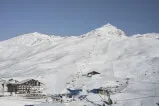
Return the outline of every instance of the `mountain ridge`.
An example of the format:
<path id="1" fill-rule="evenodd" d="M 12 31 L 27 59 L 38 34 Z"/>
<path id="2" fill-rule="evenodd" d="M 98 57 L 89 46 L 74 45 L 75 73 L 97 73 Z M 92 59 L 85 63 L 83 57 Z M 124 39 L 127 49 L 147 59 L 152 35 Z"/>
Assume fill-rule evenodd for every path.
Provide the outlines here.
<path id="1" fill-rule="evenodd" d="M 23 38 L 27 39 L 27 37 L 37 37 L 37 38 L 42 40 L 43 39 L 48 40 L 59 39 L 71 37 L 87 37 L 91 35 L 92 36 L 103 36 L 111 38 L 111 37 L 114 38 L 116 34 L 116 37 L 126 38 L 129 37 L 135 37 L 140 38 L 138 37 L 151 38 L 158 38 L 159 34 L 159 33 L 153 33 L 137 34 L 129 36 L 127 36 L 125 32 L 120 29 L 119 29 L 116 27 L 108 23 L 104 25 L 100 27 L 86 33 L 79 36 L 63 36 L 51 35 L 43 34 L 38 32 L 34 32 L 20 35 L 12 38 L 10 39 L 17 39 L 21 37 L 25 37 Z M 4 42 L 10 40 L 9 38 L 8 40 L 0 41 L 0 42 Z"/>

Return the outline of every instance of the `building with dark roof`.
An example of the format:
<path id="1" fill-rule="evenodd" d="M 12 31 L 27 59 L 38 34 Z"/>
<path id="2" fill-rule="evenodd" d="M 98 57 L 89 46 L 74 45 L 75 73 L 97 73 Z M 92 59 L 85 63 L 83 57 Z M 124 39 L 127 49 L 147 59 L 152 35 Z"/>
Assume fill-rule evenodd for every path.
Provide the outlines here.
<path id="1" fill-rule="evenodd" d="M 38 81 L 39 80 L 30 79 L 26 79 L 28 80 L 24 80 L 20 82 L 12 83 L 7 83 L 7 86 L 8 90 L 6 91 L 10 92 L 14 92 L 20 94 L 31 94 L 38 93 L 42 93 L 43 87 L 44 89 L 44 84 Z"/>

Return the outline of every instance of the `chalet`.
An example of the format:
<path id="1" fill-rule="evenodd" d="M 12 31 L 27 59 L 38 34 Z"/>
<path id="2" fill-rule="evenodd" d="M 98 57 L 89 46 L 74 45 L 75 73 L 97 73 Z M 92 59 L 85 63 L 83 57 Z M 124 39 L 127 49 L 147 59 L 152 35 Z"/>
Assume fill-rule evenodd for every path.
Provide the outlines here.
<path id="1" fill-rule="evenodd" d="M 42 93 L 43 85 L 45 85 L 37 80 L 32 79 L 28 79 L 20 82 L 12 83 L 7 83 L 7 86 L 8 90 L 7 91 L 12 93 L 13 92 L 17 93 L 18 94 L 31 94 Z"/>
<path id="2" fill-rule="evenodd" d="M 45 85 L 37 80 L 32 79 L 28 79 L 26 80 L 25 80 L 21 82 L 19 82 L 17 88 L 17 92 L 21 94 L 26 94 L 29 93 L 27 94 L 34 93 L 43 93 L 41 92 L 43 88 L 43 85 Z"/>
<path id="3" fill-rule="evenodd" d="M 94 75 L 101 74 L 99 72 L 93 71 L 91 73 L 90 71 L 87 75 L 88 77 L 92 77 Z"/>
<path id="4" fill-rule="evenodd" d="M 79 95 L 82 91 L 82 89 L 74 89 L 76 90 L 66 89 L 69 91 L 69 95 L 73 95 L 71 96 L 75 95 Z"/>

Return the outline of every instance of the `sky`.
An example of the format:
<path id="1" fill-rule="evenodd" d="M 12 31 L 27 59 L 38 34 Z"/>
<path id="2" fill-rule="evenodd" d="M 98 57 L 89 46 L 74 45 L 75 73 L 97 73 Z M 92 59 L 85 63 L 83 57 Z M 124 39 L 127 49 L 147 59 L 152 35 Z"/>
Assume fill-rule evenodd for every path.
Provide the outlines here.
<path id="1" fill-rule="evenodd" d="M 22 34 L 36 32 L 52 35 L 69 36 L 73 36 L 73 35 L 77 36 L 88 32 L 94 29 L 102 26 L 109 23 L 126 32 L 127 35 L 150 33 L 154 32 L 159 33 L 159 0 L 0 0 L 0 40 L 5 40 Z"/>

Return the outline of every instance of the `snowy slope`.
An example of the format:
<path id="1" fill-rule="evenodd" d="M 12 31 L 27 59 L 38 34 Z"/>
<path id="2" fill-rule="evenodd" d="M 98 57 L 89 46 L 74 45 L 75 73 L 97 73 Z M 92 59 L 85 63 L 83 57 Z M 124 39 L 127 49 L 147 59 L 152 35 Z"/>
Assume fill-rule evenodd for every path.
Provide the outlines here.
<path id="1" fill-rule="evenodd" d="M 136 35 L 128 38 L 122 30 L 118 29 L 114 26 L 108 24 L 80 36 L 63 37 L 55 36 L 50 36 L 38 33 L 37 32 L 23 35 L 4 41 L 0 42 L 0 74 L 1 78 L 6 79 L 14 78 L 20 80 L 31 78 L 38 79 L 46 84 L 46 93 L 58 93 L 63 92 L 66 87 L 71 87 L 80 88 L 84 87 L 89 88 L 109 85 L 113 85 L 113 81 L 129 78 L 133 81 L 144 81 L 159 82 L 159 40 L 157 37 L 158 34 L 152 35 L 154 34 L 146 34 L 141 37 L 137 37 L 141 35 Z M 81 75 L 94 70 L 101 73 L 99 76 L 88 79 L 83 77 Z M 68 85 L 67 83 L 73 81 L 73 83 Z"/>

